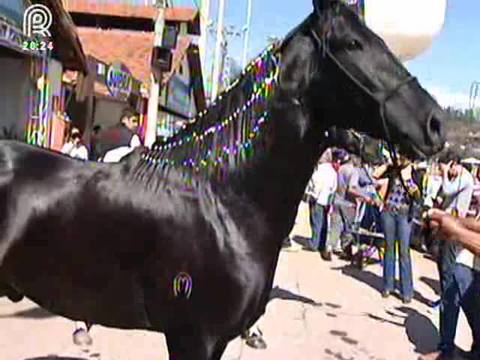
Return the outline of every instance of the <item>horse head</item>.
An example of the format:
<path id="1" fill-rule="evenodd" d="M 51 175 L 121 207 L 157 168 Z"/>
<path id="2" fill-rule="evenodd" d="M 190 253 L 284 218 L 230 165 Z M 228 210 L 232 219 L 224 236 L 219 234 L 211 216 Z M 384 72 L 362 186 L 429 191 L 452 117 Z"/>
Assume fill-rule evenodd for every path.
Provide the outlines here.
<path id="1" fill-rule="evenodd" d="M 432 97 L 405 68 L 392 53 L 381 39 L 365 26 L 357 16 L 341 0 L 313 0 L 314 10 L 300 31 L 296 32 L 292 37 L 304 37 L 302 46 L 310 51 L 310 63 L 297 70 L 308 74 L 303 97 L 303 104 L 309 119 L 322 119 L 322 123 L 317 130 L 322 131 L 332 125 L 355 129 L 399 145 L 401 150 L 408 155 L 431 155 L 442 149 L 444 143 L 443 124 L 444 112 Z M 291 45 L 299 46 L 298 40 Z M 326 124 L 325 119 L 333 123 Z"/>
<path id="2" fill-rule="evenodd" d="M 356 155 L 361 158 L 363 162 L 370 163 L 378 163 L 384 160 L 380 150 L 382 142 L 364 134 L 362 134 L 350 129 L 343 129 L 335 126 L 327 130 L 326 135 L 326 142 L 328 146 L 343 148 L 349 152 Z"/>

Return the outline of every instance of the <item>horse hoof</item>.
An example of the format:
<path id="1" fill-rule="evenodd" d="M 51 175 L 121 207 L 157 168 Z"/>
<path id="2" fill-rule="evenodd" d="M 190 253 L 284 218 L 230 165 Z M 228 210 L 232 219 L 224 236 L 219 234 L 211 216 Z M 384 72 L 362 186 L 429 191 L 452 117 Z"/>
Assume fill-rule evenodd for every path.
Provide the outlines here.
<path id="1" fill-rule="evenodd" d="M 267 348 L 267 344 L 266 343 L 261 335 L 254 334 L 252 335 L 247 337 L 246 340 L 246 344 L 251 347 L 255 349 L 265 349 Z"/>
<path id="2" fill-rule="evenodd" d="M 91 346 L 93 342 L 92 338 L 91 337 L 86 330 L 80 328 L 80 329 L 75 330 L 73 334 L 73 341 L 75 345 L 80 346 Z"/>

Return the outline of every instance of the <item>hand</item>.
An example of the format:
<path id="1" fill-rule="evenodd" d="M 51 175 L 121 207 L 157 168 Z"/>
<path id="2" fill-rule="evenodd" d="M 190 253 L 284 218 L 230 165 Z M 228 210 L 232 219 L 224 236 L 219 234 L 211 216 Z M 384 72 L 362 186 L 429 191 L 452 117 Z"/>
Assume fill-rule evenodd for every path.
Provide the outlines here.
<path id="1" fill-rule="evenodd" d="M 441 234 L 442 239 L 448 241 L 454 241 L 458 239 L 459 231 L 464 227 L 460 224 L 459 220 L 445 212 L 437 209 L 431 209 L 423 216 L 424 224 L 439 234 Z"/>
<path id="2" fill-rule="evenodd" d="M 379 208 L 381 208 L 383 204 L 383 202 L 379 199 L 375 198 L 374 201 L 374 205 Z"/>

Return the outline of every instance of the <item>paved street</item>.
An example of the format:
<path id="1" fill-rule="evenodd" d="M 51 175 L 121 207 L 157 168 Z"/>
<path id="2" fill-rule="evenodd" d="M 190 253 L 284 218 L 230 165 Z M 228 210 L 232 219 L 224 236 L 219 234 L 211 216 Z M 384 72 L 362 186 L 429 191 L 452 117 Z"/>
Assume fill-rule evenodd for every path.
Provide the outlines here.
<path id="1" fill-rule="evenodd" d="M 436 300 L 435 290 L 438 284 L 435 264 L 418 254 L 414 253 L 415 299 L 409 306 L 405 306 L 396 298 L 382 299 L 379 293 L 381 282 L 381 269 L 379 265 L 372 265 L 362 272 L 352 268 L 345 262 L 336 259 L 331 263 L 322 262 L 318 254 L 301 252 L 282 252 L 277 273 L 272 301 L 268 305 L 262 328 L 268 344 L 268 350 L 254 350 L 247 347 L 238 339 L 231 343 L 223 359 L 274 360 L 280 359 L 371 360 L 402 360 L 417 359 L 419 354 L 434 350 L 437 339 L 438 312 L 427 305 L 429 300 Z M 94 326 L 91 332 L 94 340 L 93 346 L 86 352 L 72 344 L 73 323 L 66 319 L 54 316 L 40 309 L 28 300 L 15 305 L 6 300 L 0 300 L 0 360 L 82 360 L 87 359 L 110 360 L 160 360 L 168 358 L 163 335 L 139 331 L 124 331 Z M 306 237 L 310 234 L 306 221 L 306 209 L 302 204 L 294 235 Z M 457 343 L 466 350 L 471 340 L 468 327 L 463 316 L 457 336 Z"/>

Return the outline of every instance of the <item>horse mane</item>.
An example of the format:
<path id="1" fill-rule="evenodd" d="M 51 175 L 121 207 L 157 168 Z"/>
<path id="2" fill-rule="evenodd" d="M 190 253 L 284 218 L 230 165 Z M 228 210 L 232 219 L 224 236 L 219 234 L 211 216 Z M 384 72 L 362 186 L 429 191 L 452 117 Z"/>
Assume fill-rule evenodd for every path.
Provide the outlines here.
<path id="1" fill-rule="evenodd" d="M 254 157 L 254 153 L 261 153 L 264 143 L 259 134 L 265 123 L 269 119 L 268 104 L 277 82 L 280 69 L 280 50 L 281 44 L 276 43 L 269 46 L 256 58 L 250 62 L 238 78 L 233 81 L 217 98 L 209 108 L 199 113 L 176 134 L 163 143 L 153 147 L 150 151 L 145 152 L 133 172 L 133 178 L 148 183 L 154 179 L 169 185 L 178 181 L 189 187 L 194 186 L 195 180 L 214 178 L 219 181 L 225 181 L 228 173 Z"/>

